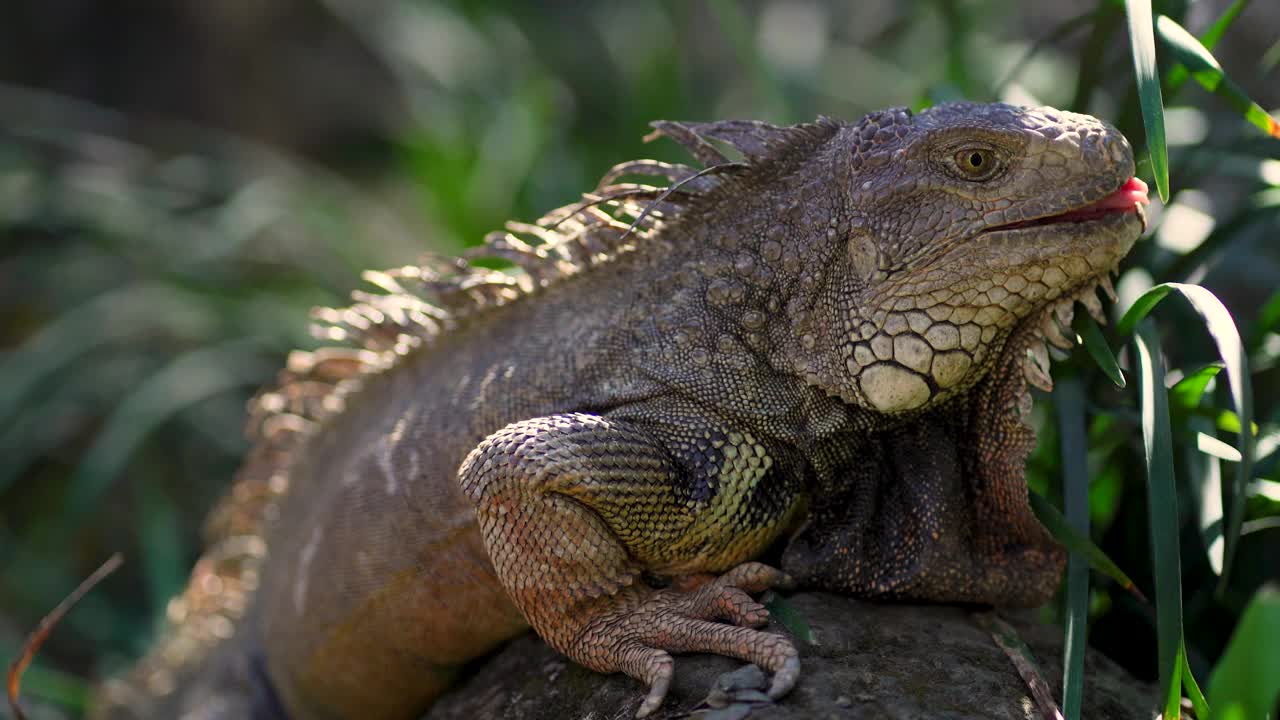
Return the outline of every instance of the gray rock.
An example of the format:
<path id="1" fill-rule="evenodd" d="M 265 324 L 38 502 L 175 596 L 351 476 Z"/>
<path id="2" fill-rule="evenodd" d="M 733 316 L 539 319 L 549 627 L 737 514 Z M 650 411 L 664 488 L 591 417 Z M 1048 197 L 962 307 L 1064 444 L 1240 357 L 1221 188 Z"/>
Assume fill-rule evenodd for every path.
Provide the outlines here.
<path id="1" fill-rule="evenodd" d="M 965 608 L 871 603 L 815 592 L 787 598 L 795 612 L 809 624 L 816 644 L 801 644 L 803 671 L 796 689 L 776 704 L 763 704 L 735 696 L 715 710 L 704 702 L 719 682 L 720 689 L 741 687 L 742 663 L 727 658 L 703 655 L 677 656 L 675 682 L 657 720 L 688 717 L 694 720 L 747 717 L 751 720 L 870 719 L 981 719 L 1038 720 L 1040 715 L 1013 664 Z M 565 660 L 530 634 L 515 641 L 469 673 L 464 682 L 434 705 L 424 720 L 499 718 L 514 720 L 624 720 L 632 717 L 645 693 L 640 683 L 622 675 L 601 676 Z M 1092 650 L 1086 658 L 1085 719 L 1153 718 L 1156 692 Z M 1033 651 L 1044 678 L 1061 697 L 1061 634 L 1058 628 L 1035 622 L 1033 613 L 1003 614 Z M 775 624 L 771 630 L 786 632 Z"/>

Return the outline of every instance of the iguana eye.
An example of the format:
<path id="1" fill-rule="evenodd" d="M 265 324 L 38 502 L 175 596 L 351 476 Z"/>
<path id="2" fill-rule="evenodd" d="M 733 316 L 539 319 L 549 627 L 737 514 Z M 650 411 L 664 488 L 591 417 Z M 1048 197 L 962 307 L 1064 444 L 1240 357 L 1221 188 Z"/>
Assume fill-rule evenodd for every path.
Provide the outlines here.
<path id="1" fill-rule="evenodd" d="M 955 165 L 963 179 L 974 181 L 982 181 L 992 177 L 999 171 L 999 161 L 995 153 L 991 149 L 980 147 L 966 147 L 956 152 L 953 159 Z"/>

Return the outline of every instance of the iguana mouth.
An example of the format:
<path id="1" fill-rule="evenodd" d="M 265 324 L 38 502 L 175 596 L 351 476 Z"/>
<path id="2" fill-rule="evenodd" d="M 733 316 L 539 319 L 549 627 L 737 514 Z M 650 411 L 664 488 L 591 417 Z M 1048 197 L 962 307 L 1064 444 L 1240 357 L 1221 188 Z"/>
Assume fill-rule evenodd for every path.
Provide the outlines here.
<path id="1" fill-rule="evenodd" d="M 1014 335 L 1013 350 L 1023 354 L 1023 375 L 1029 384 L 1047 392 L 1052 391 L 1053 383 L 1050 375 L 1051 349 L 1069 350 L 1076 344 L 1077 336 L 1072 327 L 1075 303 L 1079 302 L 1099 324 L 1106 325 L 1106 317 L 1097 293 L 1101 289 L 1114 303 L 1117 299 L 1111 276 L 1119 271 L 1112 267 L 1074 289 L 1066 291 L 1040 311 L 1031 315 Z M 989 229 L 988 232 L 1068 224 L 1081 224 L 1122 217 L 1133 213 L 1141 221 L 1145 232 L 1146 220 L 1143 207 L 1149 203 L 1147 184 L 1134 176 L 1107 196 L 1086 205 L 1062 213 L 1035 218 Z"/>
<path id="2" fill-rule="evenodd" d="M 1029 227 L 1052 225 L 1064 223 L 1083 223 L 1120 215 L 1134 213 L 1142 221 L 1144 231 L 1146 226 L 1146 220 L 1143 207 L 1149 204 L 1148 187 L 1145 182 L 1136 177 L 1131 177 L 1119 188 L 1110 194 L 1098 200 L 1083 206 L 1061 213 L 1028 219 L 988 228 L 985 232 L 1005 231 Z"/>

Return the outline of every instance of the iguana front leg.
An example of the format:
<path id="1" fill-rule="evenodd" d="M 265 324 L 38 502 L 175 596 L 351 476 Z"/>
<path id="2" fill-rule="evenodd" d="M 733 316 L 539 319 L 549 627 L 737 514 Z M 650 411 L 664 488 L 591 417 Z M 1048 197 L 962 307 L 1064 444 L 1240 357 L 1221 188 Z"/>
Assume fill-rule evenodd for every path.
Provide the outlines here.
<path id="1" fill-rule="evenodd" d="M 753 629 L 765 623 L 768 612 L 748 595 L 790 582 L 782 572 L 758 563 L 744 563 L 690 592 L 651 589 L 639 578 L 641 571 L 677 568 L 683 573 L 724 570 L 722 563 L 736 564 L 756 550 L 746 544 L 726 553 L 717 548 L 735 546 L 734 539 L 709 537 L 699 514 L 720 506 L 692 496 L 671 453 L 659 441 L 630 423 L 584 414 L 564 414 L 518 422 L 492 435 L 471 452 L 459 470 L 464 493 L 475 502 L 482 535 L 500 581 L 536 631 L 550 646 L 600 673 L 621 671 L 648 684 L 650 690 L 636 717 L 647 716 L 663 702 L 674 670 L 670 652 L 709 652 L 751 661 L 775 673 L 770 695 L 777 698 L 790 690 L 799 673 L 798 651 L 787 638 Z M 716 532 L 733 533 L 735 517 L 718 518 Z M 732 480 L 727 477 L 718 492 L 733 492 Z M 688 546 L 688 556 L 672 555 L 672 549 Z M 694 544 L 687 541 L 691 531 L 702 534 Z"/>

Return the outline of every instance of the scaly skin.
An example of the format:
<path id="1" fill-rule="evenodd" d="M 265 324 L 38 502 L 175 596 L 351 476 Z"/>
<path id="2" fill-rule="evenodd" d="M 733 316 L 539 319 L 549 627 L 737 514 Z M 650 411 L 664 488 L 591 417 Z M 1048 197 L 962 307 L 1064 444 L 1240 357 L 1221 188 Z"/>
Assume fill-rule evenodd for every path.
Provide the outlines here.
<path id="1" fill-rule="evenodd" d="M 802 586 L 862 595 L 1012 605 L 1039 605 L 1057 585 L 1064 557 L 1030 512 L 1022 470 L 1034 438 L 1022 421 L 1030 400 L 1025 381 L 1045 386 L 1044 341 L 1060 344 L 1072 299 L 1096 308 L 1095 287 L 1106 280 L 1143 229 L 1131 150 L 1117 131 L 1088 116 L 996 105 L 952 104 L 917 114 L 891 109 L 850 124 L 827 120 L 787 129 L 757 123 L 655 124 L 716 171 L 691 179 L 692 169 L 638 162 L 617 171 L 667 176 L 677 187 L 626 233 L 642 202 L 620 224 L 581 206 L 513 230 L 548 241 L 533 247 L 514 235 L 492 237 L 484 252 L 521 264 L 524 281 L 469 271 L 454 279 L 411 268 L 374 278 L 390 292 L 350 311 L 321 313 L 381 357 L 350 360 L 364 373 L 355 390 L 311 392 L 306 380 L 338 360 L 306 361 L 258 406 L 270 417 L 313 416 L 319 424 L 277 461 L 245 476 L 287 477 L 289 492 L 266 512 L 270 552 L 241 640 L 260 697 L 267 685 L 293 717 L 411 718 L 445 687 L 458 667 L 529 625 L 553 647 L 594 670 L 627 673 L 649 686 L 640 717 L 660 706 L 673 674 L 672 652 L 707 651 L 750 660 L 775 673 L 770 695 L 785 695 L 799 674 L 798 652 L 787 638 L 758 630 L 768 613 L 749 596 L 770 587 Z M 430 306 L 395 283 L 411 280 L 425 291 L 447 285 L 455 293 Z M 610 184 L 599 192 L 612 198 L 655 199 L 657 192 Z M 745 163 L 727 164 L 707 139 L 723 140 L 743 151 Z M 1104 200 L 1097 213 L 1054 218 Z M 781 557 L 782 571 L 752 561 Z"/>

